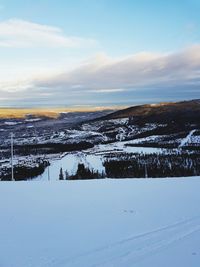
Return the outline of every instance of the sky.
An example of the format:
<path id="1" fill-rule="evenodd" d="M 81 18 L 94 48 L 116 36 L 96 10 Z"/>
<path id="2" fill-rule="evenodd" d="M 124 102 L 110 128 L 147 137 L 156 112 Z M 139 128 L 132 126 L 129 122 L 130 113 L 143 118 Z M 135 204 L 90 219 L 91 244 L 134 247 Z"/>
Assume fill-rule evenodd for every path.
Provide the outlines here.
<path id="1" fill-rule="evenodd" d="M 152 0 L 59 0 L 55 1 L 43 0 L 0 0 L 0 107 L 67 106 L 93 106 L 130 105 L 168 101 L 176 101 L 200 98 L 200 0 L 170 0 L 166 1 Z"/>

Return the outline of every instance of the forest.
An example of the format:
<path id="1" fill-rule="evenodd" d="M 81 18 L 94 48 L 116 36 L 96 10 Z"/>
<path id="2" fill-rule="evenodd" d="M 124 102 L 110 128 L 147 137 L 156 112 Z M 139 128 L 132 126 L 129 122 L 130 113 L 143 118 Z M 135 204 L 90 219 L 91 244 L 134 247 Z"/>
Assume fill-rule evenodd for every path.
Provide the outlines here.
<path id="1" fill-rule="evenodd" d="M 196 176 L 200 175 L 200 152 L 187 153 L 189 152 L 183 152 L 180 154 L 158 154 L 154 153 L 146 155 L 147 154 L 136 154 L 120 156 L 113 158 L 107 158 L 103 164 L 105 168 L 105 172 L 100 172 L 96 169 L 95 171 L 90 169 L 82 163 L 79 163 L 76 173 L 73 175 L 69 175 L 66 171 L 64 176 L 64 174 L 60 175 L 59 179 L 63 180 L 68 179 L 70 180 L 85 179 L 114 178 L 142 178 L 175 177 L 192 176 Z"/>

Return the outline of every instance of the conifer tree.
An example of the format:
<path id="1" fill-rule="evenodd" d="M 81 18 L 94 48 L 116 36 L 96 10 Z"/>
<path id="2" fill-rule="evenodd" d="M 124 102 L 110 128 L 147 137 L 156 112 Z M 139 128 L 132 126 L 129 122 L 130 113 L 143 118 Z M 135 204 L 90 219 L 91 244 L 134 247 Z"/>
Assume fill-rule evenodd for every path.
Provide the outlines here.
<path id="1" fill-rule="evenodd" d="M 59 180 L 64 180 L 64 177 L 62 167 L 60 169 Z"/>

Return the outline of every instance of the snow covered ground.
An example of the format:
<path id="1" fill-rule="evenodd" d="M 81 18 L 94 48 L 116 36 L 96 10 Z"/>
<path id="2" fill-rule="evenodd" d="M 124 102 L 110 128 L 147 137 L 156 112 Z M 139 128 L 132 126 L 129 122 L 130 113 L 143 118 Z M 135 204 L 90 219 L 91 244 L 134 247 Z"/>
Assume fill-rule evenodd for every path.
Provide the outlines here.
<path id="1" fill-rule="evenodd" d="M 190 131 L 188 135 L 184 138 L 182 139 L 180 144 L 179 147 L 182 147 L 186 144 L 190 142 L 191 142 L 191 138 L 193 134 L 194 134 L 196 130 L 195 129 L 191 131 Z"/>
<path id="2" fill-rule="evenodd" d="M 200 177 L 168 179 L 122 179 L 113 180 L 109 179 L 84 181 L 61 181 L 4 182 L 0 182 L 0 267 L 88 267 L 92 266 L 141 267 L 153 266 L 158 267 L 189 267 L 200 267 L 200 196 L 199 192 L 200 184 Z"/>
<path id="3" fill-rule="evenodd" d="M 125 145 L 133 143 L 130 141 L 126 141 L 120 142 L 121 141 L 109 144 L 103 144 L 97 145 L 93 148 L 79 152 L 74 152 L 66 153 L 63 157 L 57 158 L 52 160 L 49 168 L 50 169 L 46 168 L 44 173 L 35 178 L 37 180 L 48 180 L 49 175 L 50 173 L 50 180 L 59 180 L 60 167 L 70 175 L 74 175 L 76 173 L 79 163 L 82 163 L 91 170 L 97 171 L 101 173 L 105 171 L 103 164 L 105 160 L 105 155 L 109 155 L 111 153 L 119 153 L 123 152 L 130 153 L 142 153 L 146 154 L 153 153 L 159 153 L 168 151 L 166 149 L 146 147 L 129 147 Z"/>

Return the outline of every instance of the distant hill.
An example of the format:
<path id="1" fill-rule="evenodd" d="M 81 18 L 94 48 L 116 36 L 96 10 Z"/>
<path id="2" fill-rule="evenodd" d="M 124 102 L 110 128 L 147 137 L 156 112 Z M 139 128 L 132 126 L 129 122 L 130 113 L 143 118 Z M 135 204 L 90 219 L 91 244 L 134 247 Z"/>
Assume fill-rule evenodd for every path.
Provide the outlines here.
<path id="1" fill-rule="evenodd" d="M 137 106 L 132 107 L 117 111 L 107 115 L 101 118 L 101 120 L 105 120 L 125 118 L 131 118 L 132 121 L 138 123 L 136 122 L 154 123 L 152 122 L 163 123 L 168 123 L 173 122 L 182 123 L 180 122 L 187 123 L 200 123 L 200 99 L 196 99 L 198 100 L 194 100 L 178 102 L 153 104 L 149 104 Z"/>

